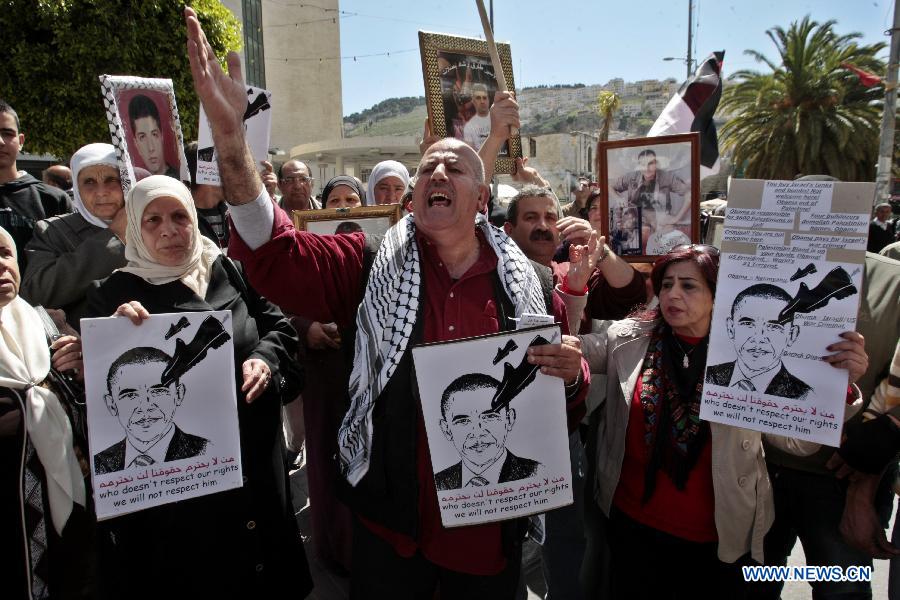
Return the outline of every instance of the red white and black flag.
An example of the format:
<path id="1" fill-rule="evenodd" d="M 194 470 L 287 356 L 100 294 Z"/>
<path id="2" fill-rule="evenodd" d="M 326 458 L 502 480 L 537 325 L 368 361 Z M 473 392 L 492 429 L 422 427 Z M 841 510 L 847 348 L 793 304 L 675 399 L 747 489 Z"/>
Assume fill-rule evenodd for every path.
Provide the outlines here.
<path id="1" fill-rule="evenodd" d="M 652 127 L 647 135 L 652 136 L 670 135 L 693 132 L 700 132 L 701 178 L 717 173 L 719 168 L 719 154 L 717 134 L 713 120 L 713 116 L 718 106 L 722 91 L 721 71 L 724 57 L 724 51 L 712 53 L 700 66 L 692 78 L 684 83 L 669 102 Z"/>

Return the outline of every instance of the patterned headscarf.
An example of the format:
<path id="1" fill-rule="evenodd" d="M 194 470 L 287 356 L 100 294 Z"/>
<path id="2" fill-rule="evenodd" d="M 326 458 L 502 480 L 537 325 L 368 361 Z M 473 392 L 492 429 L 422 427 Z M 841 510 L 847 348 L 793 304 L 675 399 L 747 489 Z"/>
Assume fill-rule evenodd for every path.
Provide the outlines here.
<path id="1" fill-rule="evenodd" d="M 372 414 L 376 400 L 393 375 L 405 352 L 419 313 L 421 286 L 421 263 L 415 233 L 414 215 L 409 214 L 387 232 L 373 263 L 362 303 L 357 314 L 357 331 L 352 372 L 349 383 L 351 404 L 339 431 L 339 450 L 342 473 L 351 485 L 356 485 L 368 471 L 371 452 L 373 431 Z M 539 280 L 530 262 L 515 242 L 501 230 L 489 224 L 483 215 L 477 214 L 474 225 L 481 230 L 498 258 L 497 272 L 505 292 L 514 305 L 516 318 L 525 313 L 545 314 L 547 309 Z"/>

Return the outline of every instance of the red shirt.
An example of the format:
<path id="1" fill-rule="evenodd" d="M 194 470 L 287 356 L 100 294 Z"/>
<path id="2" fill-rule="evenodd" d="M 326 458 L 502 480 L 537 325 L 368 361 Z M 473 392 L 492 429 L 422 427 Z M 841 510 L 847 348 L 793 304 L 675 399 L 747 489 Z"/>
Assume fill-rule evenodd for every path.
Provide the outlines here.
<path id="1" fill-rule="evenodd" d="M 614 505 L 632 519 L 650 527 L 687 540 L 701 543 L 718 541 L 714 517 L 714 496 L 711 463 L 711 441 L 706 443 L 688 477 L 684 490 L 679 490 L 667 473 L 660 469 L 656 472 L 656 485 L 654 493 L 646 504 L 641 504 L 644 491 L 644 477 L 649 458 L 650 450 L 645 441 L 644 412 L 641 403 L 642 380 L 639 376 L 632 398 L 626 435 L 624 456 L 619 481 L 613 500 Z M 687 343 L 696 343 L 700 339 L 680 338 Z"/>
<path id="2" fill-rule="evenodd" d="M 249 250 L 236 232 L 232 231 L 230 255 L 244 262 L 251 282 L 258 291 L 287 310 L 303 315 L 328 315 L 339 323 L 350 318 L 348 306 L 357 307 L 362 297 L 361 276 L 363 235 L 316 236 L 294 230 L 285 214 L 276 209 L 272 240 L 254 252 Z M 430 561 L 446 569 L 478 575 L 498 574 L 507 564 L 501 548 L 501 525 L 497 523 L 446 529 L 442 526 L 422 413 L 420 408 L 416 441 L 419 521 L 418 540 L 363 519 L 367 527 L 390 543 L 399 555 L 409 558 L 419 551 Z M 480 252 L 478 259 L 460 279 L 453 280 L 433 246 L 423 236 L 418 235 L 424 291 L 424 342 L 437 342 L 500 332 L 494 294 L 493 274 L 498 259 L 479 231 Z M 582 360 L 582 376 L 585 383 L 566 407 L 571 431 L 582 417 L 589 380 L 587 364 Z M 554 294 L 554 315 L 564 334 L 568 333 L 564 303 Z M 297 289 L 297 280 L 306 283 L 301 294 Z M 332 302 L 333 293 L 342 296 Z"/>

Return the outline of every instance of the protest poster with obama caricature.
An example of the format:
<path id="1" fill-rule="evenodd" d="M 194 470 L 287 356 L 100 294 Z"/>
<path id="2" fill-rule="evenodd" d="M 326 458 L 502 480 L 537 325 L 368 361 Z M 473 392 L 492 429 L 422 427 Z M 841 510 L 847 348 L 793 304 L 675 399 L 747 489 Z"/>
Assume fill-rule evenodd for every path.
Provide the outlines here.
<path id="1" fill-rule="evenodd" d="M 412 350 L 442 522 L 445 527 L 451 527 L 498 521 L 545 512 L 572 503 L 571 471 L 563 380 L 542 373 L 527 361 L 527 351 L 530 346 L 560 342 L 560 329 L 556 326 L 546 326 L 416 347 Z"/>
<path id="2" fill-rule="evenodd" d="M 706 420 L 833 446 L 839 445 L 844 419 L 848 372 L 823 361 L 828 346 L 839 341 L 841 332 L 854 331 L 862 286 L 869 215 L 875 184 L 828 181 L 785 181 L 731 180 L 725 222 L 700 417 Z"/>
<path id="3" fill-rule="evenodd" d="M 122 317 L 82 320 L 87 415 L 94 499 L 99 520 L 177 501 L 242 487 L 242 472 L 234 374 L 234 358 L 231 311 L 212 311 L 153 315 L 139 326 Z"/>

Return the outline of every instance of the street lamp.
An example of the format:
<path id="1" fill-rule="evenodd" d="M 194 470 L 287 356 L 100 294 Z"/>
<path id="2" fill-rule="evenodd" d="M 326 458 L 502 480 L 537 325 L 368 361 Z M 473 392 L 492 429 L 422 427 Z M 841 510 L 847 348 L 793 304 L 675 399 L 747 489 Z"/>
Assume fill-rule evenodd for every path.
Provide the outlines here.
<path id="1" fill-rule="evenodd" d="M 687 65 L 688 71 L 687 77 L 689 80 L 691 76 L 696 70 L 698 63 L 696 59 L 683 57 L 663 57 L 662 60 L 665 61 L 677 61 L 685 63 Z"/>

